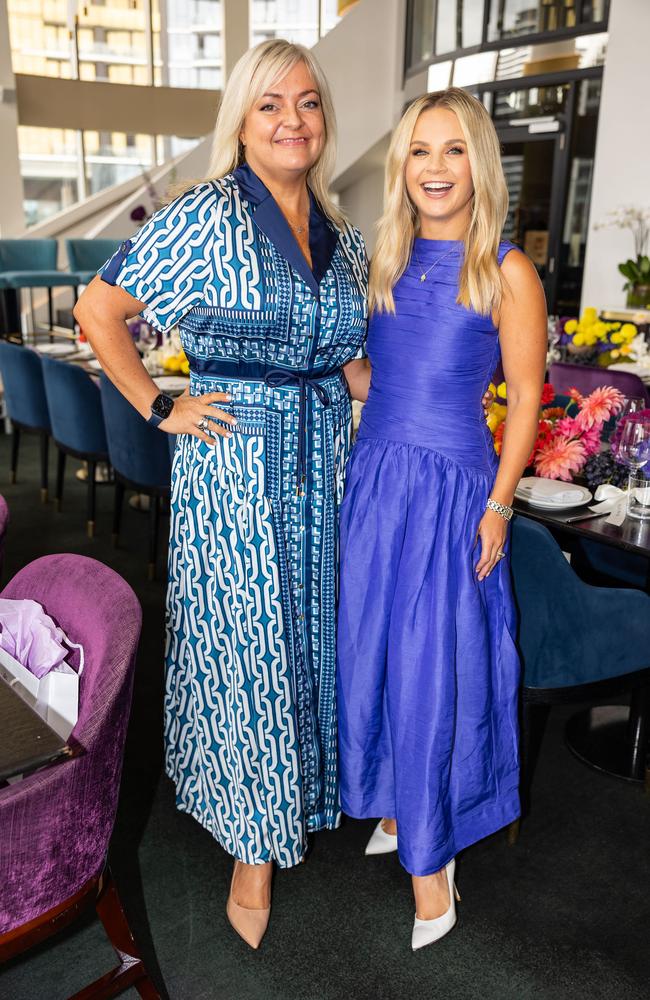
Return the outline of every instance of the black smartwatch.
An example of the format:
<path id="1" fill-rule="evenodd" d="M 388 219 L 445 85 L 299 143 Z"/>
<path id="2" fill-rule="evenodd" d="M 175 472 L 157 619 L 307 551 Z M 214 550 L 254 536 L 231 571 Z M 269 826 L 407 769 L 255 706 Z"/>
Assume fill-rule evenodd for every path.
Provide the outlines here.
<path id="1" fill-rule="evenodd" d="M 151 414 L 147 422 L 156 427 L 171 414 L 174 404 L 174 399 L 166 394 L 160 393 L 153 401 L 151 405 Z"/>

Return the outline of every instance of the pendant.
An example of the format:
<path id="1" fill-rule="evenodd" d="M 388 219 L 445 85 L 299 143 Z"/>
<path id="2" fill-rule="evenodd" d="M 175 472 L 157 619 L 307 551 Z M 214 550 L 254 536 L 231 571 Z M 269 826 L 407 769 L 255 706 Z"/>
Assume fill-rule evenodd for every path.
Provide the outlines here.
<path id="1" fill-rule="evenodd" d="M 301 226 L 296 228 L 296 232 L 300 235 L 304 233 L 305 229 Z"/>
<path id="2" fill-rule="evenodd" d="M 424 282 L 426 279 L 426 275 L 424 272 L 420 277 L 420 282 Z"/>

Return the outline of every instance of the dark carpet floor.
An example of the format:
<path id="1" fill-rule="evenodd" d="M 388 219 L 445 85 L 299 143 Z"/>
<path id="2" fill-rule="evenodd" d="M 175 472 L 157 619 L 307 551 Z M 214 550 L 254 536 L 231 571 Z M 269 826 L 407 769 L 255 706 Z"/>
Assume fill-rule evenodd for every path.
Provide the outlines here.
<path id="1" fill-rule="evenodd" d="M 569 1000 L 647 1000 L 650 995 L 650 799 L 640 789 L 590 771 L 571 756 L 562 739 L 568 710 L 552 712 L 533 789 L 533 810 L 516 847 L 509 848 L 502 833 L 478 844 L 460 858 L 457 879 L 463 899 L 457 928 L 442 941 L 413 955 L 409 947 L 413 912 L 408 879 L 394 856 L 365 860 L 362 850 L 374 824 L 347 821 L 339 831 L 316 835 L 308 862 L 275 878 L 271 926 L 259 952 L 252 952 L 231 931 L 223 913 L 232 862 L 195 821 L 175 811 L 171 784 L 161 773 L 162 634 L 164 582 L 146 583 L 146 517 L 132 510 L 125 511 L 122 549 L 110 549 L 111 488 L 100 487 L 96 540 L 85 539 L 84 488 L 69 472 L 63 513 L 39 502 L 36 441 L 24 440 L 18 486 L 8 486 L 8 439 L 0 435 L 0 488 L 11 509 L 4 580 L 36 556 L 55 551 L 79 552 L 107 562 L 128 580 L 142 600 L 144 621 L 118 817 L 113 840 L 112 865 L 133 930 L 156 977 L 172 1000 L 333 1000 L 350 997 L 373 1000 Z M 72 930 L 0 970 L 0 997 L 10 1000 L 62 1000 L 111 967 L 112 953 L 98 922 L 89 916 Z"/>

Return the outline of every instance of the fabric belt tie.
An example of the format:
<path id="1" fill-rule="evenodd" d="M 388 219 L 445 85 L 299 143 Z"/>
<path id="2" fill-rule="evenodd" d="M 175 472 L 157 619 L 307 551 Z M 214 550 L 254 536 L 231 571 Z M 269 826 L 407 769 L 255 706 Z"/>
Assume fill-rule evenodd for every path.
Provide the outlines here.
<path id="1" fill-rule="evenodd" d="M 303 496 L 304 492 L 303 486 L 306 474 L 306 432 L 307 394 L 309 387 L 313 390 L 324 408 L 330 407 L 331 403 L 330 397 L 327 391 L 316 376 L 295 373 L 282 369 L 273 369 L 266 374 L 264 378 L 265 383 L 271 388 L 277 388 L 285 386 L 297 386 L 300 392 L 299 401 L 298 428 L 297 477 L 296 495 Z"/>

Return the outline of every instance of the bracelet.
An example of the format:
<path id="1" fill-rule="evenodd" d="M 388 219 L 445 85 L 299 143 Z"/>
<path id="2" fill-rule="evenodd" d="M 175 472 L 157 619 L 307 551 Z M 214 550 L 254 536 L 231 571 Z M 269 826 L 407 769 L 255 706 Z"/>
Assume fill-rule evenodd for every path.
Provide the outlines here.
<path id="1" fill-rule="evenodd" d="M 486 504 L 486 509 L 491 509 L 497 513 L 507 521 L 509 522 L 513 515 L 513 508 L 509 506 L 500 503 L 489 497 Z"/>

